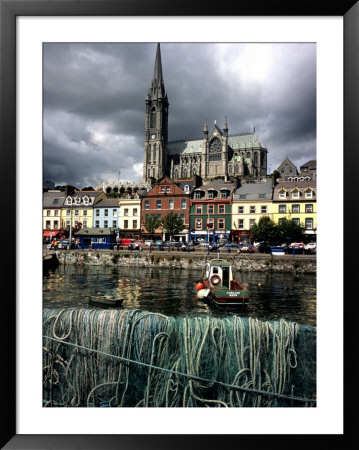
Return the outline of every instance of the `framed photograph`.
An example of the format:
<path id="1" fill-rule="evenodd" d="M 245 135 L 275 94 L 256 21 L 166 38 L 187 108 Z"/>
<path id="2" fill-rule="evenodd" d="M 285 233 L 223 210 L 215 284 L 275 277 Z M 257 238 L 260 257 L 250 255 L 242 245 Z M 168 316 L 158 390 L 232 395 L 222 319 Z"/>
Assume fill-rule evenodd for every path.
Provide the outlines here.
<path id="1" fill-rule="evenodd" d="M 197 448 L 271 441 L 288 446 L 294 436 L 304 442 L 326 438 L 344 447 L 344 436 L 352 432 L 354 420 L 344 413 L 344 356 L 344 318 L 346 322 L 346 345 L 353 341 L 355 306 L 344 303 L 343 288 L 347 293 L 355 272 L 351 266 L 344 271 L 343 239 L 347 250 L 355 225 L 341 219 L 354 201 L 348 182 L 355 178 L 358 155 L 353 149 L 358 141 L 358 3 L 350 0 L 337 5 L 277 3 L 269 9 L 265 0 L 221 8 L 221 12 L 207 12 L 209 5 L 202 2 L 82 1 L 1 1 L 1 32 L 1 181 L 5 199 L 3 230 L 4 322 L 3 326 L 4 414 L 1 443 L 4 449 L 29 448 Z M 116 197 L 115 184 L 129 203 L 135 200 L 128 181 L 134 172 L 145 188 L 168 175 L 169 185 L 162 188 L 172 210 L 178 196 L 170 197 L 171 179 L 195 180 L 198 173 L 209 182 L 222 176 L 264 177 L 285 165 L 290 171 L 291 155 L 304 167 L 307 160 L 318 160 L 317 187 L 299 195 L 318 195 L 318 222 L 305 222 L 306 232 L 318 232 L 317 279 L 312 284 L 317 296 L 313 311 L 296 310 L 292 316 L 307 334 L 315 327 L 315 392 L 302 409 L 283 374 L 288 390 L 272 393 L 267 404 L 263 379 L 257 387 L 259 399 L 246 404 L 250 388 L 214 382 L 237 393 L 204 401 L 200 396 L 213 380 L 194 376 L 177 400 L 185 375 L 170 357 L 167 363 L 170 378 L 159 377 L 166 389 L 147 387 L 147 393 L 130 403 L 123 392 L 121 401 L 115 388 L 99 383 L 83 402 L 79 395 L 59 394 L 56 385 L 62 375 L 77 392 L 66 359 L 49 357 L 48 376 L 43 379 L 43 353 L 55 354 L 53 348 L 69 328 L 60 326 L 61 304 L 55 316 L 43 317 L 43 306 L 57 301 L 51 294 L 54 282 L 63 282 L 63 276 L 43 281 L 43 247 L 54 242 L 42 230 L 54 228 L 43 216 L 43 187 L 58 173 L 57 183 L 75 186 L 85 193 L 82 201 L 103 205 L 91 230 L 113 228 L 114 233 L 86 236 L 86 216 L 71 203 L 69 218 L 65 216 L 61 245 L 75 245 L 98 258 L 100 246 L 110 246 L 112 263 L 122 238 L 131 254 L 137 251 L 132 240 L 144 243 L 156 232 L 139 225 L 139 234 L 115 232 L 130 227 L 115 217 L 110 197 Z M 207 217 L 176 231 L 177 241 L 202 245 L 222 246 L 228 237 L 224 218 L 211 219 Z M 159 353 L 173 352 L 160 331 L 148 350 L 151 365 L 140 361 L 149 329 L 136 342 L 140 377 L 149 370 L 158 371 Z M 193 135 L 198 127 L 193 118 L 201 115 L 200 141 L 208 140 L 208 162 L 201 164 Z M 123 376 L 132 360 L 128 350 L 122 350 L 117 386 L 135 381 Z M 209 290 L 232 272 L 228 269 L 208 267 Z M 251 353 L 265 341 L 258 328 L 249 332 Z M 219 350 L 217 344 L 204 350 L 204 336 L 195 347 L 199 353 L 207 351 L 207 365 L 214 369 L 210 353 Z M 238 232 L 232 234 L 231 245 L 248 244 L 238 216 Z M 268 157 L 266 143 L 259 139 L 254 153 L 249 145 L 261 132 L 273 142 Z M 110 282 L 93 273 L 89 294 Z M 206 321 L 200 331 L 189 331 L 189 326 L 202 326 L 198 318 L 192 323 L 183 322 L 183 333 L 206 333 Z M 114 104 L 120 92 L 122 102 L 129 102 L 124 117 Z M 159 163 L 163 141 L 168 149 L 168 160 L 162 159 L 167 175 Z M 228 338 L 221 324 L 213 329 L 222 343 Z M 43 321 L 51 323 L 52 338 L 44 339 Z M 167 261 L 183 249 L 168 244 Z M 218 211 L 226 212 L 226 195 L 222 188 Z M 309 278 L 296 281 L 303 292 L 311 288 Z M 88 350 L 84 338 L 70 359 Z M 257 109 L 250 121 L 237 110 Z M 123 156 L 121 167 L 112 168 L 118 150 Z M 284 359 L 294 365 L 295 351 L 289 350 Z M 108 132 L 116 119 L 122 131 Z M 145 128 L 134 132 L 138 116 Z M 232 156 L 224 161 L 224 141 Z M 291 215 L 299 214 L 299 204 L 291 205 Z M 83 331 L 95 326 L 87 316 Z M 271 362 L 276 373 L 282 369 L 279 361 Z M 238 89 L 234 81 L 240 72 L 242 88 Z M 346 373 L 351 373 L 351 358 L 346 358 Z M 114 169 L 117 182 L 106 181 Z M 172 235 L 162 235 L 161 240 L 172 243 Z M 250 132 L 235 129 L 240 121 Z M 64 201 L 70 201 L 71 192 L 64 190 Z M 134 301 L 130 308 L 134 311 L 142 305 Z M 164 286 L 164 278 L 150 281 L 155 283 Z M 194 101 L 200 89 L 204 100 Z M 204 192 L 213 200 L 213 188 Z M 137 209 L 131 220 L 137 226 Z M 272 310 L 270 320 L 281 316 Z M 117 280 L 123 291 L 124 276 Z M 256 290 L 261 290 L 261 280 L 256 281 Z M 137 145 L 143 137 L 145 148 Z M 258 346 L 252 342 L 257 332 Z M 93 370 L 85 364 L 81 370 Z M 142 92 L 142 81 L 148 92 Z M 162 128 L 153 132 L 159 122 Z"/>

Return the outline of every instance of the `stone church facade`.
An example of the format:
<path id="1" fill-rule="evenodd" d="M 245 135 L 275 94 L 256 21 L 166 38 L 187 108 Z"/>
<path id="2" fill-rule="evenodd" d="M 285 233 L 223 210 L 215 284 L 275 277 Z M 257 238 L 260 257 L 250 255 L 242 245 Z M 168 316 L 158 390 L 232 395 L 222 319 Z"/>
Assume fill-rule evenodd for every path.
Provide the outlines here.
<path id="1" fill-rule="evenodd" d="M 197 175 L 205 179 L 212 179 L 220 177 L 226 178 L 236 176 L 244 176 L 265 177 L 267 173 L 267 150 L 253 132 L 234 135 L 230 136 L 226 118 L 222 130 L 215 121 L 213 129 L 210 133 L 206 122 L 204 126 L 201 139 L 168 142 L 168 114 L 169 104 L 163 80 L 160 46 L 158 43 L 156 54 L 154 73 L 151 85 L 146 98 L 144 159 L 143 164 L 143 182 L 149 182 L 151 178 L 159 179 L 167 174 L 173 180 L 189 178 Z"/>

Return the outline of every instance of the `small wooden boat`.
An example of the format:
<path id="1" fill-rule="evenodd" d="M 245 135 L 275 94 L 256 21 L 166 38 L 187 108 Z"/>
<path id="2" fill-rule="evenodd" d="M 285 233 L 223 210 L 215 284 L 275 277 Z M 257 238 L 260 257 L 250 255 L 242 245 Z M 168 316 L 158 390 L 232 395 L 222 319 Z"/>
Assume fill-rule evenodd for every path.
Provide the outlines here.
<path id="1" fill-rule="evenodd" d="M 112 295 L 99 294 L 94 296 L 90 296 L 89 303 L 92 304 L 103 305 L 116 307 L 121 306 L 124 300 L 123 298 L 116 297 Z"/>
<path id="2" fill-rule="evenodd" d="M 233 275 L 233 271 L 231 263 L 222 259 L 215 259 L 206 263 L 205 273 L 202 280 L 196 284 L 197 298 L 210 301 L 217 306 L 236 306 L 248 303 L 249 299 L 249 295 L 245 287 L 236 280 Z"/>

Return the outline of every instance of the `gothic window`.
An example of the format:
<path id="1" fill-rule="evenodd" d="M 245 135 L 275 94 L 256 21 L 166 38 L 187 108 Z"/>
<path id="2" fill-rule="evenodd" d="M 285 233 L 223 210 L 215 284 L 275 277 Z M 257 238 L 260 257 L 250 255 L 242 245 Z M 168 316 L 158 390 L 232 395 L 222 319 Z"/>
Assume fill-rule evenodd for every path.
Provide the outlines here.
<path id="1" fill-rule="evenodd" d="M 251 155 L 250 152 L 247 152 L 246 157 L 249 158 L 250 158 Z"/>
<path id="2" fill-rule="evenodd" d="M 256 151 L 254 154 L 254 164 L 258 164 L 258 155 Z"/>
<path id="3" fill-rule="evenodd" d="M 211 142 L 210 144 L 209 151 L 212 153 L 216 153 L 221 151 L 221 144 L 219 139 L 218 138 L 214 138 Z"/>
<path id="4" fill-rule="evenodd" d="M 174 171 L 174 179 L 178 179 L 178 171 L 176 168 Z"/>
<path id="5" fill-rule="evenodd" d="M 261 166 L 264 166 L 265 162 L 265 154 L 263 153 L 261 153 Z"/>
<path id="6" fill-rule="evenodd" d="M 151 109 L 150 120 L 150 128 L 156 128 L 156 109 L 154 107 Z"/>
<path id="7" fill-rule="evenodd" d="M 152 150 L 153 152 L 153 163 L 156 163 L 156 144 L 153 144 Z"/>

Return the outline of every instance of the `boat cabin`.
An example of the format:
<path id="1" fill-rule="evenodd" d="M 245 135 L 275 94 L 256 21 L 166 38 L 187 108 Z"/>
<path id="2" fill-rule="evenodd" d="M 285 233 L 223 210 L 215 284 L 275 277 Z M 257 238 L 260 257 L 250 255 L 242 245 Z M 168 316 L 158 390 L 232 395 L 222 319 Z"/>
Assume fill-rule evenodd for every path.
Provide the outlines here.
<path id="1" fill-rule="evenodd" d="M 232 267 L 230 263 L 224 260 L 216 259 L 218 260 L 211 261 L 206 264 L 206 268 L 205 275 L 211 287 L 224 287 L 228 289 L 232 288 L 233 275 L 232 271 Z"/>

